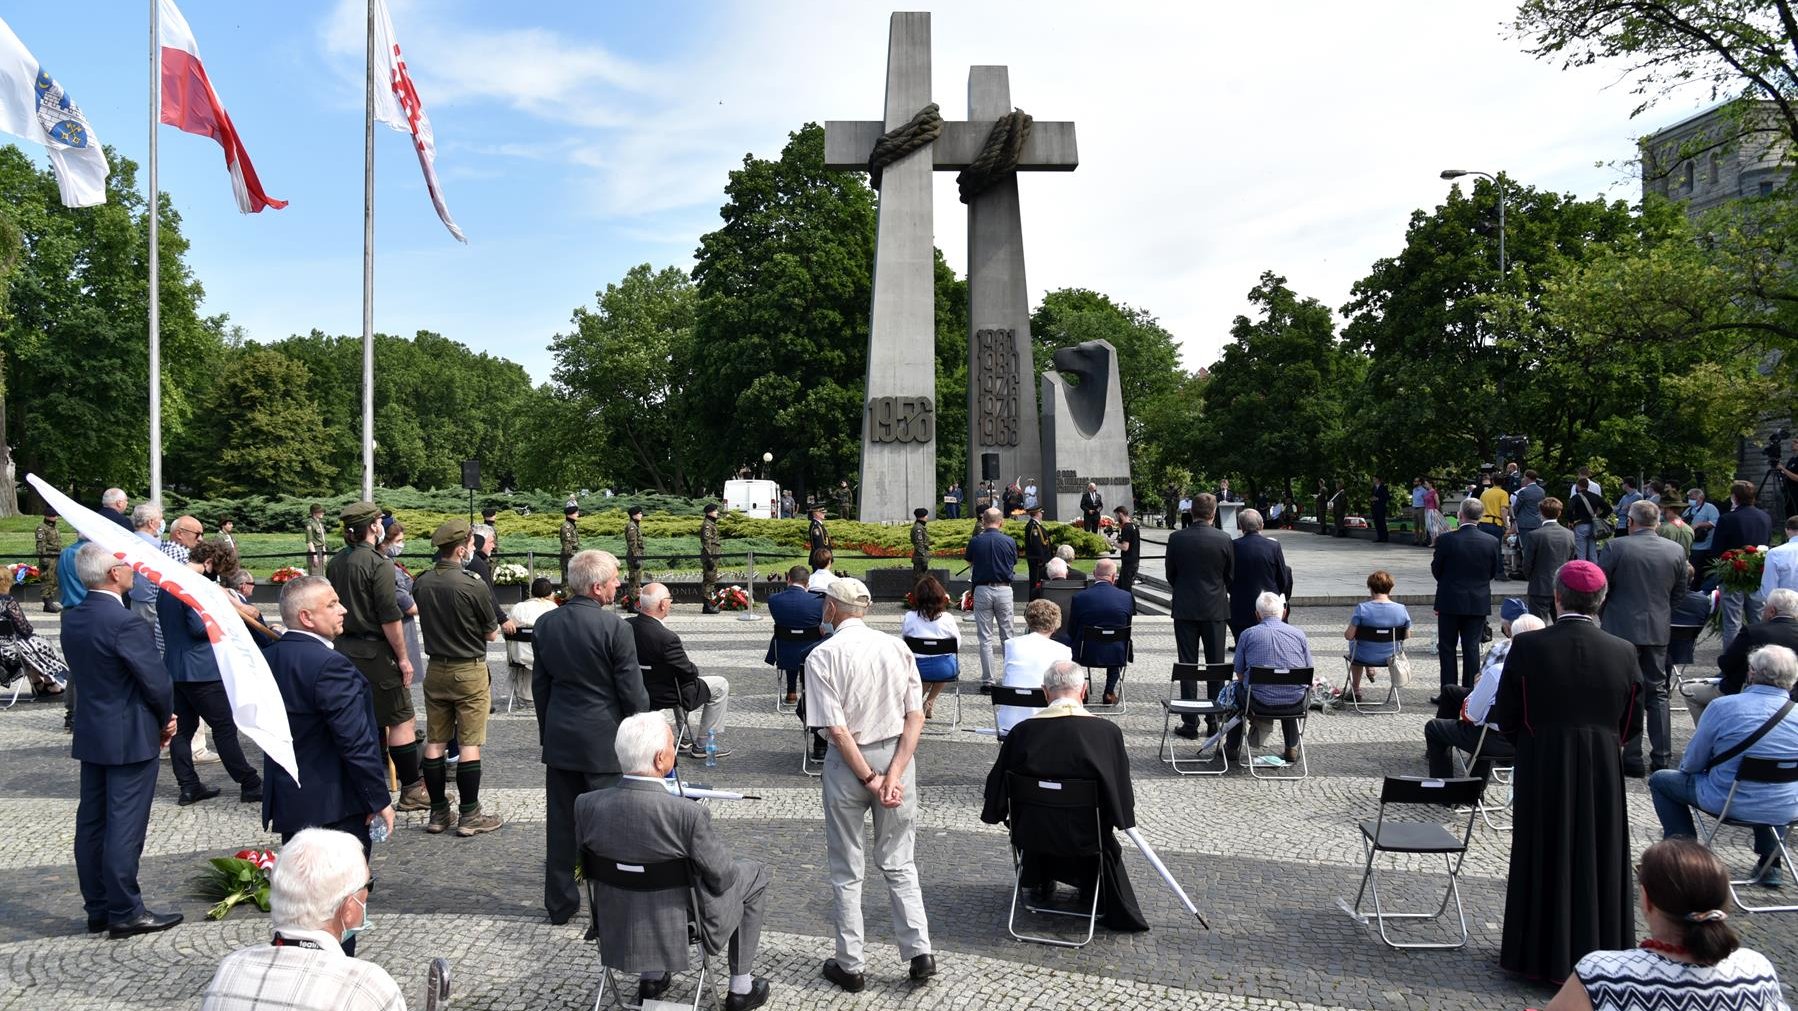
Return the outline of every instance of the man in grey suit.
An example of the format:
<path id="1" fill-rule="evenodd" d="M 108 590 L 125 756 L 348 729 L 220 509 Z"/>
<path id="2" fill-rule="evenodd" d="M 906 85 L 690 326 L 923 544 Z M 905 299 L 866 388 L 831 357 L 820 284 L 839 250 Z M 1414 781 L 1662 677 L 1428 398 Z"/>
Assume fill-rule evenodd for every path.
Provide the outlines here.
<path id="1" fill-rule="evenodd" d="M 1528 583 L 1527 591 L 1529 612 L 1551 625 L 1554 621 L 1554 578 L 1560 566 L 1573 558 L 1575 547 L 1573 531 L 1558 522 L 1564 506 L 1558 498 L 1550 496 L 1542 499 L 1537 506 L 1542 523 L 1537 528 L 1521 535 L 1523 574 Z"/>
<path id="2" fill-rule="evenodd" d="M 553 923 L 564 924 L 579 910 L 580 899 L 573 875 L 577 856 L 574 814 L 575 801 L 580 795 L 617 784 L 621 770 L 613 747 L 618 725 L 626 716 L 650 710 L 650 701 L 642 679 L 631 627 L 605 606 L 612 603 L 619 587 L 617 558 L 605 551 L 585 550 L 571 557 L 565 582 L 573 595 L 567 604 L 540 617 L 534 627 L 535 663 L 532 682 L 543 763 L 546 767 L 546 854 L 545 907 Z"/>
<path id="3" fill-rule="evenodd" d="M 731 857 L 713 830 L 709 812 L 697 802 L 674 796 L 667 788 L 676 757 L 674 734 L 660 713 L 639 713 L 624 720 L 617 728 L 614 749 L 618 767 L 627 771 L 616 788 L 586 793 L 575 802 L 576 834 L 582 851 L 600 858 L 640 865 L 680 859 L 688 861 L 697 894 L 699 934 L 709 956 L 729 948 L 730 982 L 724 1011 L 746 1011 L 766 1004 L 771 985 L 750 973 L 757 951 L 770 872 L 764 863 Z M 595 885 L 605 913 L 594 920 L 609 966 L 640 973 L 639 1000 L 660 999 L 669 984 L 669 973 L 688 969 L 685 898 L 670 903 L 665 895 L 616 889 Z"/>
<path id="4" fill-rule="evenodd" d="M 1683 550 L 1675 543 L 1658 535 L 1659 507 L 1646 500 L 1637 500 L 1628 507 L 1628 536 L 1615 539 L 1598 556 L 1610 589 L 1601 624 L 1602 630 L 1632 643 L 1636 649 L 1652 770 L 1672 767 L 1668 671 L 1666 661 L 1673 608 L 1682 604 L 1686 591 L 1686 563 Z M 1625 744 L 1623 763 L 1625 774 L 1640 779 L 1645 773 L 1640 735 Z"/>

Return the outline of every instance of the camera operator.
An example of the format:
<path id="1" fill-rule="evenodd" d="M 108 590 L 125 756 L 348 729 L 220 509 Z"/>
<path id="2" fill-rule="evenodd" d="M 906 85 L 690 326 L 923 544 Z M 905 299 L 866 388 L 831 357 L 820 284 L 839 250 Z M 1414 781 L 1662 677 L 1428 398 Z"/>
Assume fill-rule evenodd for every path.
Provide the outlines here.
<path id="1" fill-rule="evenodd" d="M 1783 501 L 1784 511 L 1787 516 L 1798 514 L 1798 443 L 1794 444 L 1794 455 L 1783 464 L 1779 464 L 1783 442 L 1791 436 L 1787 429 L 1780 429 L 1771 435 L 1769 442 L 1764 451 L 1767 455 L 1770 463 L 1777 468 L 1783 479 Z"/>

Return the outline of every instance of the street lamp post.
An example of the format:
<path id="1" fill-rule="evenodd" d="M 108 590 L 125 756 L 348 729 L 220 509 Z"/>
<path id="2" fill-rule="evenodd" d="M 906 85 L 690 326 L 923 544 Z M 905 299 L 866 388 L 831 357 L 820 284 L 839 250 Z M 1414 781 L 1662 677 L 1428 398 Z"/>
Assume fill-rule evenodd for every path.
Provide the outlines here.
<path id="1" fill-rule="evenodd" d="M 1506 274 L 1506 251 L 1505 247 L 1506 231 L 1505 217 L 1506 213 L 1506 194 L 1504 180 L 1499 176 L 1487 172 L 1475 170 L 1447 169 L 1440 172 L 1440 179 L 1451 180 L 1470 175 L 1484 177 L 1494 182 L 1498 190 L 1499 222 L 1499 246 L 1498 251 L 1499 271 L 1502 279 Z"/>

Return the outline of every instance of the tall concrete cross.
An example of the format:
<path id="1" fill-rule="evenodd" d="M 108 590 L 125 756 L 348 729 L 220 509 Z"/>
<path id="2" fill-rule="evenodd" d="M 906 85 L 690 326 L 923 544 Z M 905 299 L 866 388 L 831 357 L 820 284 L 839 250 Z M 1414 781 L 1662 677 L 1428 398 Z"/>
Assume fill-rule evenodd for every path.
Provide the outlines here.
<path id="1" fill-rule="evenodd" d="M 931 172 L 965 169 L 982 148 L 994 119 L 1010 110 L 1003 108 L 985 120 L 945 123 L 942 137 L 884 167 L 880 189 L 863 431 L 860 519 L 870 522 L 906 522 L 917 506 L 935 507 L 938 498 L 935 472 L 934 281 Z M 992 264 L 983 269 L 970 257 L 970 284 L 1015 290 L 1016 311 L 975 323 L 975 330 L 1010 330 L 1014 356 L 993 355 L 985 368 L 971 345 L 970 403 L 976 407 L 976 390 L 985 388 L 995 421 L 991 431 L 1016 440 L 1003 446 L 1015 454 L 1027 447 L 1040 468 L 1025 288 L 1015 177 L 978 197 L 970 208 L 970 248 Z M 876 142 L 885 132 L 900 127 L 930 103 L 930 21 L 928 12 L 895 12 L 891 20 L 884 121 L 831 121 L 826 123 L 826 164 L 834 170 L 865 170 Z M 1020 168 L 1072 169 L 1075 165 L 1072 123 L 1037 123 L 1020 157 Z M 974 225 L 996 215 L 1000 223 L 977 248 Z M 1015 271 L 1015 282 L 986 279 L 1001 265 Z M 1015 437 L 997 421 L 1014 415 L 1019 421 Z M 999 71 L 999 105 L 1006 103 L 1003 68 L 978 68 Z M 1006 192 L 1010 194 L 1009 233 L 1003 223 Z M 1021 429 L 1026 417 L 1032 433 L 1027 444 Z M 1016 400 L 991 394 L 1015 389 Z M 969 453 L 977 474 L 979 453 Z M 977 307 L 985 296 L 971 293 Z"/>

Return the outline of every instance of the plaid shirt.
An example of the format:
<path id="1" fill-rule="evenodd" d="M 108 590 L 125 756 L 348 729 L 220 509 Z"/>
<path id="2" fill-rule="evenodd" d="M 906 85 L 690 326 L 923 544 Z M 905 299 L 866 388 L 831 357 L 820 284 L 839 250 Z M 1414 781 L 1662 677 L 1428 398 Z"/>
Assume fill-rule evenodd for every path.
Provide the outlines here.
<path id="1" fill-rule="evenodd" d="M 226 956 L 203 994 L 201 1011 L 405 1011 L 406 1003 L 397 985 L 385 970 L 373 963 L 345 956 L 338 942 L 327 933 L 304 930 L 282 930 L 281 938 L 292 943 L 277 946 L 271 943 L 238 950 Z"/>

